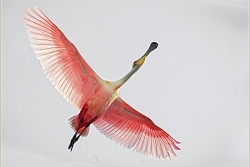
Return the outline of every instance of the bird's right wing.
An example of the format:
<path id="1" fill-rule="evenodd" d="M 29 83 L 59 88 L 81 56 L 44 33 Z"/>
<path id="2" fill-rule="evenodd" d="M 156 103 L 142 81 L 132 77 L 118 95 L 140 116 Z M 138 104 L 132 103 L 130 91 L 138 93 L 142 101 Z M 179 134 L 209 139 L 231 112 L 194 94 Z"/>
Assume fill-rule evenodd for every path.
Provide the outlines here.
<path id="1" fill-rule="evenodd" d="M 58 27 L 47 17 L 43 13 L 36 5 L 34 10 L 29 8 L 29 13 L 24 13 L 24 26 L 26 27 L 30 42 L 33 49 L 37 57 L 41 64 L 45 74 L 49 79 L 61 95 L 68 101 L 73 105 L 80 108 L 85 104 L 88 99 L 94 92 L 98 84 L 100 84 L 101 80 L 97 74 L 96 74 L 82 57 L 74 45 L 69 41 Z"/>
<path id="2" fill-rule="evenodd" d="M 109 107 L 103 114 L 100 118 L 95 121 L 94 124 L 98 130 L 109 138 L 113 140 L 123 146 L 127 148 L 132 149 L 141 154 L 156 158 L 165 159 L 170 159 L 170 153 L 175 156 L 176 155 L 173 149 L 179 150 L 179 148 L 175 145 L 180 143 L 174 139 L 167 133 L 159 127 L 153 123 L 154 122 L 144 115 L 140 113 L 130 106 L 119 97 L 109 106 Z"/>

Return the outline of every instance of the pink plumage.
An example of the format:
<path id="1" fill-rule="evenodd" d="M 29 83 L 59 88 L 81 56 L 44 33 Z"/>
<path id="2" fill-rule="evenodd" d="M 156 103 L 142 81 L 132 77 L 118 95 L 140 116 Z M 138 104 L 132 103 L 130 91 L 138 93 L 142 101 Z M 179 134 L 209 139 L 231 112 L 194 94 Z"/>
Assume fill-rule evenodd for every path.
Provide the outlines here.
<path id="1" fill-rule="evenodd" d="M 153 121 L 144 115 L 140 113 L 130 106 L 119 97 L 118 96 L 100 118 L 94 122 L 94 124 L 98 130 L 111 139 L 123 146 L 127 148 L 132 149 L 139 153 L 152 157 L 165 159 L 170 157 L 169 153 L 175 156 L 176 155 L 172 148 L 179 150 L 179 148 L 175 145 L 180 143 L 174 139 L 167 133 L 156 125 L 155 125 Z"/>
<path id="2" fill-rule="evenodd" d="M 132 149 L 137 152 L 151 157 L 163 159 L 170 159 L 170 154 L 176 156 L 173 149 L 180 150 L 177 146 L 178 142 L 146 116 L 140 113 L 130 106 L 119 97 L 118 89 L 141 67 L 149 53 L 159 45 L 153 41 L 146 53 L 141 58 L 134 62 L 131 71 L 121 79 L 115 82 L 111 82 L 101 79 L 92 69 L 82 57 L 74 45 L 70 42 L 56 25 L 47 17 L 43 13 L 39 8 L 35 6 L 35 10 L 29 8 L 29 13 L 25 13 L 23 19 L 31 45 L 37 57 L 41 64 L 45 74 L 49 79 L 60 94 L 71 104 L 81 109 L 80 113 L 70 119 L 71 126 L 76 131 L 70 143 L 69 149 L 73 149 L 74 143 L 78 140 L 80 136 L 87 136 L 89 131 L 89 125 L 93 123 L 100 132 L 121 145 L 127 148 Z"/>

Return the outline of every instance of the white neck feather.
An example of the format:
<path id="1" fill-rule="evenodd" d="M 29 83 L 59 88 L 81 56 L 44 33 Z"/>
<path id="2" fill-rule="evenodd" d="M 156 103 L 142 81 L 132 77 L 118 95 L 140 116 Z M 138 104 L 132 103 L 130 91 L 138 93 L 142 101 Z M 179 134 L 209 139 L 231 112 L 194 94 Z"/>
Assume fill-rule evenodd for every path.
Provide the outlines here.
<path id="1" fill-rule="evenodd" d="M 116 90 L 117 89 L 121 87 L 134 73 L 138 71 L 138 70 L 141 66 L 142 65 L 137 65 L 133 67 L 125 76 L 118 80 L 114 82 L 112 82 L 112 86 L 113 84 Z"/>

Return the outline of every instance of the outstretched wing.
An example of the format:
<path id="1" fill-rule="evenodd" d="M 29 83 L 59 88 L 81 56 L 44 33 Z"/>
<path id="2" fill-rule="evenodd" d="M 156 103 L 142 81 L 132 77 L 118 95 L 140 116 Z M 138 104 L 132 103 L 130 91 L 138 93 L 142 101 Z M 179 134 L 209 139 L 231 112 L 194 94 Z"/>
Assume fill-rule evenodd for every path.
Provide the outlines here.
<path id="1" fill-rule="evenodd" d="M 24 24 L 27 33 L 32 47 L 37 57 L 41 64 L 45 74 L 49 79 L 61 95 L 69 102 L 76 107 L 80 108 L 84 105 L 87 100 L 94 92 L 96 87 L 100 82 L 101 80 L 95 72 L 91 68 L 82 57 L 74 45 L 69 41 L 58 27 L 47 17 L 43 13 L 36 5 L 35 10 L 28 8 L 29 13 L 24 13 Z"/>
<path id="2" fill-rule="evenodd" d="M 169 153 L 175 156 L 176 155 L 173 149 L 179 150 L 179 148 L 175 145 L 180 143 L 174 139 L 167 133 L 156 125 L 149 118 L 142 114 L 137 111 L 130 106 L 119 97 L 109 106 L 109 107 L 98 120 L 94 122 L 94 124 L 98 130 L 111 139 L 118 143 L 124 147 L 131 149 L 137 152 L 147 156 L 156 158 L 165 159 L 171 159 Z"/>

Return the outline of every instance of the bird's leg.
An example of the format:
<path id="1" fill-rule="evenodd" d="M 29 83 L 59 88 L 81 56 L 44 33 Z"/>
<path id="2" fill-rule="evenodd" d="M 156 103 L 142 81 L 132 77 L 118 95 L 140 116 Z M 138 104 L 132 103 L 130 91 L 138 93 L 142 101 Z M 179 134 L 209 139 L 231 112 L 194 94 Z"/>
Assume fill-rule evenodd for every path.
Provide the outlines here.
<path id="1" fill-rule="evenodd" d="M 83 118 L 81 118 L 80 121 L 80 123 L 75 133 L 72 138 L 68 147 L 68 150 L 69 148 L 71 152 L 75 143 L 79 138 L 79 136 L 77 137 L 76 138 L 78 130 L 80 129 L 80 125 L 83 121 Z M 81 133 L 82 135 L 83 132 L 86 128 L 86 126 Z"/>
<path id="2" fill-rule="evenodd" d="M 79 124 L 77 129 L 75 133 L 72 138 L 68 147 L 68 150 L 69 148 L 71 152 L 73 148 L 73 147 L 75 143 L 79 138 L 79 136 L 77 137 L 76 138 L 78 130 L 80 129 L 80 125 L 83 121 L 83 116 L 80 120 L 80 124 Z M 82 132 L 87 128 L 83 128 L 85 129 L 81 132 L 82 135 Z"/>
<path id="3" fill-rule="evenodd" d="M 85 128 L 82 130 L 82 132 L 77 136 L 77 131 L 72 138 L 70 144 L 69 144 L 68 149 L 70 149 L 71 152 L 75 143 L 76 143 L 83 132 L 91 124 L 87 124 L 87 126 L 85 126 Z M 77 136 L 77 137 L 76 137 Z"/>
<path id="4" fill-rule="evenodd" d="M 88 128 L 91 123 L 95 121 L 98 117 L 97 116 L 95 117 L 88 123 L 87 124 L 85 127 L 77 137 L 76 138 L 77 133 L 78 132 L 76 132 L 71 140 L 70 145 L 69 144 L 68 149 L 70 149 L 71 152 L 76 141 L 78 141 L 78 140 L 83 132 L 84 132 L 85 129 Z"/>
<path id="5" fill-rule="evenodd" d="M 68 147 L 68 150 L 69 148 L 71 152 L 72 151 L 74 143 L 78 140 L 76 140 L 77 131 L 76 131 L 72 138 Z"/>
<path id="6" fill-rule="evenodd" d="M 90 124 L 96 120 L 97 118 L 97 116 L 93 118 L 85 127 L 80 134 L 76 137 L 76 142 L 87 127 L 88 128 Z"/>
<path id="7" fill-rule="evenodd" d="M 71 152 L 75 143 L 79 138 L 79 136 L 77 137 L 76 138 L 78 130 L 80 129 L 80 125 L 83 123 L 83 119 L 84 115 L 88 109 L 87 106 L 84 110 L 83 114 L 78 125 L 78 128 L 77 128 L 75 133 L 72 138 L 68 147 L 68 150 L 69 148 Z M 85 127 L 84 129 L 81 133 L 86 129 Z"/>

